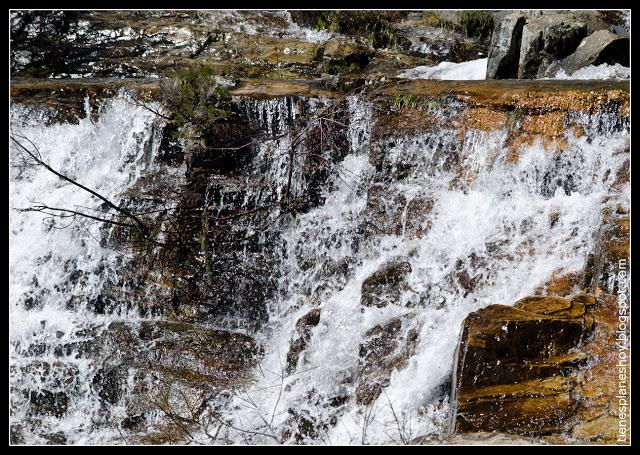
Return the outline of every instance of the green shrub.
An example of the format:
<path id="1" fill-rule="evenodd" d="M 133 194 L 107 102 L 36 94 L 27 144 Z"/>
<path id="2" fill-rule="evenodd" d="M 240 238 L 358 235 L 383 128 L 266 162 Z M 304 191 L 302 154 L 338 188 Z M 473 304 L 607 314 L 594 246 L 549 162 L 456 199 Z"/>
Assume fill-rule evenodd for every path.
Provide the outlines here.
<path id="1" fill-rule="evenodd" d="M 488 11 L 479 11 L 459 11 L 456 15 L 456 22 L 459 29 L 462 32 L 468 37 L 483 39 L 486 39 L 490 37 L 494 27 L 494 22 L 493 17 Z"/>
<path id="2" fill-rule="evenodd" d="M 178 128 L 191 127 L 197 135 L 201 135 L 217 122 L 228 118 L 233 114 L 229 88 L 216 82 L 211 66 L 201 65 L 187 68 L 176 72 L 173 77 L 164 83 L 162 89 L 162 96 L 165 104 L 171 113 L 173 122 Z"/>
<path id="3" fill-rule="evenodd" d="M 455 28 L 454 24 L 442 17 L 441 15 L 434 12 L 428 11 L 424 15 L 417 23 L 417 25 L 427 25 L 438 28 L 442 28 L 451 29 Z"/>

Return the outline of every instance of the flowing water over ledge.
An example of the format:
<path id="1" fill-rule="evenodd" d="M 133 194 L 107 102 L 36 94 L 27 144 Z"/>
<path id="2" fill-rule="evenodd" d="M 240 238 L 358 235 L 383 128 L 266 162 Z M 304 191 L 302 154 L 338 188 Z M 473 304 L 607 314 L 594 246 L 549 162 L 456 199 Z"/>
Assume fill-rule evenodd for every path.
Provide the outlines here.
<path id="1" fill-rule="evenodd" d="M 38 213 L 21 213 L 14 210 L 30 206 L 30 199 L 56 207 L 92 208 L 97 216 L 102 213 L 96 198 L 39 167 L 12 167 L 10 183 L 10 293 L 9 297 L 11 396 L 12 423 L 29 420 L 30 413 L 44 413 L 39 424 L 44 434 L 66 433 L 77 442 L 95 442 L 116 437 L 112 432 L 102 435 L 89 434 L 99 410 L 99 401 L 91 385 L 101 356 L 91 360 L 89 345 L 112 320 L 139 320 L 136 310 L 123 301 L 114 314 L 105 314 L 100 294 L 105 283 L 118 283 L 120 266 L 127 257 L 101 245 L 105 232 L 98 224 L 82 219 L 53 220 Z M 44 115 L 40 118 L 18 105 L 12 109 L 12 133 L 27 137 L 37 146 L 47 163 L 115 201 L 130 186 L 151 167 L 159 142 L 162 126 L 148 110 L 134 107 L 124 96 L 106 101 L 97 120 L 88 115 L 77 124 L 59 124 L 43 127 Z M 12 164 L 18 164 L 16 149 L 11 147 Z M 47 442 L 37 437 L 32 442 Z"/>
<path id="2" fill-rule="evenodd" d="M 253 373 L 254 380 L 207 404 L 229 423 L 217 433 L 218 442 L 253 443 L 396 443 L 430 433 L 446 433 L 453 361 L 462 322 L 470 312 L 494 303 L 510 304 L 532 293 L 555 273 L 565 274 L 582 270 L 595 244 L 605 204 L 629 204 L 629 184 L 616 185 L 619 173 L 628 157 L 628 125 L 607 114 L 574 114 L 573 123 L 582 126 L 582 136 L 567 130 L 565 148 L 559 154 L 538 140 L 519 148 L 517 161 L 512 158 L 507 125 L 486 130 L 442 128 L 376 137 L 374 129 L 380 115 L 370 100 L 350 96 L 346 105 L 347 140 L 343 150 L 322 150 L 327 160 L 334 160 L 332 171 L 322 189 L 322 203 L 292 217 L 275 210 L 269 215 L 281 241 L 273 268 L 277 291 L 266 301 L 267 322 L 253 335 L 265 351 Z M 149 319 L 124 300 L 113 306 L 117 311 L 96 311 L 104 283 L 116 283 L 126 256 L 100 245 L 109 233 L 94 224 L 76 221 L 66 229 L 57 229 L 36 213 L 10 212 L 10 350 L 12 423 L 37 422 L 39 432 L 27 431 L 26 442 L 43 442 L 62 431 L 67 443 L 123 442 L 129 436 L 117 424 L 126 414 L 126 396 L 105 410 L 104 399 L 92 384 L 106 353 L 81 353 L 83 343 L 95 338 L 110 322 Z M 13 106 L 13 130 L 30 138 L 54 167 L 61 168 L 114 200 L 154 168 L 163 126 L 150 111 L 130 105 L 123 94 L 106 102 L 97 120 L 88 115 L 76 125 L 43 123 Z M 10 207 L 23 207 L 35 196 L 53 206 L 96 207 L 96 201 L 41 170 L 11 168 Z M 331 104 L 327 98 L 287 99 L 247 101 L 246 110 L 260 120 L 265 130 L 287 131 L 287 119 Z M 261 144 L 254 159 L 254 177 L 269 183 L 279 197 L 287 190 L 287 154 L 292 138 L 285 136 Z M 401 275 L 391 293 L 368 300 L 367 291 L 372 275 L 387 270 Z M 195 442 L 208 443 L 218 424 L 192 430 Z M 304 194 L 309 184 L 301 170 L 293 179 L 292 195 Z M 451 106 L 435 105 L 429 115 L 446 119 Z M 300 333 L 299 319 L 315 311 L 314 321 Z M 264 197 L 247 184 L 246 204 Z M 370 353 L 381 344 L 387 361 L 383 362 Z M 305 339 L 301 349 L 291 348 L 297 338 Z M 169 173 L 178 179 L 180 168 Z"/>

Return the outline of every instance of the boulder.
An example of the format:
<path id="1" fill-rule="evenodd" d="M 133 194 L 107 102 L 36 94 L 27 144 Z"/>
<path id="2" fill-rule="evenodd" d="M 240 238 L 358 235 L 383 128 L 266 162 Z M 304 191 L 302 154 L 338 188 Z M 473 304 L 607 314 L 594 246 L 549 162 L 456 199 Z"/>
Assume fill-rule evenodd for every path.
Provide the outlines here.
<path id="1" fill-rule="evenodd" d="M 554 76 L 559 70 L 563 70 L 567 75 L 571 75 L 579 69 L 591 65 L 599 65 L 604 63 L 612 65 L 618 63 L 624 66 L 629 66 L 630 62 L 630 37 L 629 33 L 616 34 L 606 30 L 598 30 L 582 40 L 575 52 L 560 61 L 556 64 L 550 66 L 546 73 L 550 77 Z"/>
<path id="2" fill-rule="evenodd" d="M 356 64 L 361 68 L 367 65 L 376 52 L 373 47 L 359 43 L 353 40 L 341 37 L 337 37 L 329 40 L 325 43 L 322 56 L 325 60 L 342 62 L 348 65 Z"/>
<path id="3" fill-rule="evenodd" d="M 555 61 L 567 57 L 575 51 L 582 40 L 588 33 L 588 27 L 586 21 L 579 17 L 569 15 L 562 13 L 549 13 L 530 20 L 523 26 L 518 71 L 518 79 L 531 79 L 536 78 L 545 71 L 547 67 Z"/>
<path id="4" fill-rule="evenodd" d="M 529 10 L 510 12 L 501 16 L 493 32 L 488 55 L 487 79 L 531 79 L 544 76 L 549 66 L 557 66 L 558 61 L 566 58 L 574 52 L 585 37 L 597 31 L 608 30 L 610 26 L 605 14 L 597 11 L 545 11 Z"/>
<path id="5" fill-rule="evenodd" d="M 516 79 L 518 75 L 518 67 L 520 55 L 520 49 L 522 37 L 522 31 L 527 19 L 525 15 L 520 13 L 513 13 L 505 16 L 493 31 L 488 57 L 487 70 L 486 79 Z"/>
<path id="6" fill-rule="evenodd" d="M 532 436 L 564 432 L 578 410 L 578 402 L 573 392 L 577 384 L 573 375 L 586 361 L 586 355 L 578 349 L 593 330 L 593 320 L 584 316 L 584 304 L 577 300 L 554 297 L 530 297 L 519 301 L 515 306 L 491 305 L 469 315 L 464 322 L 460 343 L 458 347 L 453 382 L 453 408 L 451 426 L 452 431 L 461 433 L 495 431 Z"/>
<path id="7" fill-rule="evenodd" d="M 412 269 L 410 263 L 406 261 L 394 261 L 386 264 L 380 269 L 364 280 L 362 285 L 361 300 L 361 305 L 368 306 L 383 307 L 398 300 L 402 291 L 406 286 L 406 278 Z"/>

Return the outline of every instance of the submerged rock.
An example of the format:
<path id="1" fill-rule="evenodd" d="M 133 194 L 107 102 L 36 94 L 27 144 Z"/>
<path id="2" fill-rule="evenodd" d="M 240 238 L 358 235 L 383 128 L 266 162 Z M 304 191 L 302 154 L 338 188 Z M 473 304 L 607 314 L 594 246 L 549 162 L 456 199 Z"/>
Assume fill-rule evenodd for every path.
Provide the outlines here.
<path id="1" fill-rule="evenodd" d="M 320 321 L 321 309 L 317 308 L 310 311 L 299 319 L 296 324 L 297 337 L 291 341 L 291 345 L 287 354 L 287 360 L 286 373 L 289 374 L 295 371 L 300 353 L 305 349 L 311 337 L 311 329 L 319 324 Z"/>
<path id="2" fill-rule="evenodd" d="M 365 306 L 370 306 L 382 307 L 386 306 L 390 303 L 396 303 L 405 284 L 405 280 L 407 276 L 411 271 L 411 264 L 406 261 L 398 261 L 385 264 L 382 268 L 363 281 L 362 288 L 361 304 Z"/>
<path id="3" fill-rule="evenodd" d="M 68 394 L 62 391 L 54 392 L 47 390 L 43 390 L 39 391 L 33 391 L 29 393 L 30 411 L 36 415 L 48 415 L 60 418 L 66 413 L 69 405 L 69 398 Z"/>
<path id="4" fill-rule="evenodd" d="M 418 327 L 410 325 L 410 320 L 405 318 L 395 318 L 385 324 L 376 326 L 364 335 L 364 342 L 360 345 L 358 370 L 357 371 L 356 398 L 357 403 L 368 405 L 375 401 L 389 383 L 392 373 L 404 367 L 415 350 L 418 336 Z"/>
<path id="5" fill-rule="evenodd" d="M 180 380 L 192 382 L 201 382 L 215 386 L 226 386 L 235 381 L 240 381 L 247 373 L 246 369 L 252 365 L 260 351 L 259 347 L 251 337 L 240 333 L 209 329 L 202 326 L 182 322 L 162 321 L 144 321 L 139 326 L 123 323 L 112 323 L 109 327 L 106 337 L 113 350 L 125 354 L 121 361 L 129 367 L 156 372 Z"/>
<path id="6" fill-rule="evenodd" d="M 433 201 L 428 197 L 423 195 L 407 196 L 399 191 L 395 191 L 386 184 L 375 184 L 370 187 L 367 196 L 367 205 L 368 225 L 372 227 L 373 233 L 380 235 L 405 235 L 411 238 L 420 238 L 424 236 L 430 227 L 429 216 L 433 206 Z"/>

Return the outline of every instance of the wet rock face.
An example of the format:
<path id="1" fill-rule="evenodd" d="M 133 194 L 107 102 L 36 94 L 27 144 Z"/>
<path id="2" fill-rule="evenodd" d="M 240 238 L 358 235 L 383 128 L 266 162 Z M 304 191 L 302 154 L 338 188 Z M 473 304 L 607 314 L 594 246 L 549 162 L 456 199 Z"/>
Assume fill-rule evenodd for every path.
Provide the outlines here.
<path id="1" fill-rule="evenodd" d="M 56 417 L 62 417 L 67 411 L 69 400 L 68 395 L 64 392 L 53 392 L 46 390 L 34 391 L 29 394 L 30 410 L 34 415 L 48 415 Z"/>
<path id="2" fill-rule="evenodd" d="M 371 306 L 382 307 L 386 306 L 390 303 L 395 303 L 399 297 L 405 283 L 406 276 L 411 272 L 411 264 L 406 261 L 390 262 L 366 279 L 362 285 L 362 292 L 361 303 L 365 306 Z"/>
<path id="3" fill-rule="evenodd" d="M 404 367 L 415 350 L 418 336 L 418 327 L 411 325 L 410 318 L 395 318 L 385 324 L 376 326 L 364 335 L 364 342 L 360 345 L 356 387 L 356 403 L 367 405 L 373 403 L 380 395 L 383 389 L 388 385 L 393 372 Z"/>
<path id="4" fill-rule="evenodd" d="M 585 362 L 585 356 L 577 350 L 591 334 L 594 320 L 585 316 L 584 303 L 560 298 L 543 297 L 523 299 L 513 307 L 492 305 L 469 315 L 465 320 L 457 357 L 457 365 L 453 383 L 455 397 L 452 418 L 452 430 L 456 432 L 499 431 L 533 436 L 563 432 L 568 428 L 578 409 L 578 400 L 574 395 L 575 379 L 572 375 Z"/>
<path id="5" fill-rule="evenodd" d="M 313 309 L 298 320 L 296 324 L 297 337 L 292 340 L 286 360 L 286 373 L 289 374 L 295 371 L 298 360 L 301 353 L 306 347 L 311 338 L 311 329 L 320 323 L 321 309 Z"/>
<path id="6" fill-rule="evenodd" d="M 372 234 L 383 235 L 406 235 L 411 238 L 419 238 L 425 235 L 430 226 L 429 215 L 433 207 L 433 201 L 425 195 L 418 195 L 408 198 L 400 192 L 396 192 L 386 184 L 374 184 L 369 189 L 367 196 L 368 231 Z"/>
<path id="7" fill-rule="evenodd" d="M 113 322 L 95 342 L 103 345 L 101 351 L 105 356 L 92 381 L 92 390 L 97 393 L 106 412 L 113 406 L 125 406 L 128 415 L 121 424 L 123 428 L 133 432 L 145 432 L 148 416 L 158 414 L 162 417 L 170 414 L 179 415 L 186 419 L 194 417 L 208 395 L 217 393 L 249 380 L 252 366 L 261 354 L 261 349 L 251 337 L 238 333 L 210 329 L 194 324 L 166 321 L 145 321 L 140 324 Z M 183 431 L 177 430 L 177 441 L 186 436 Z M 167 424 L 172 421 L 167 416 Z"/>
<path id="8" fill-rule="evenodd" d="M 189 381 L 201 381 L 210 385 L 225 384 L 241 379 L 245 369 L 253 363 L 261 350 L 251 337 L 238 333 L 210 329 L 197 325 L 180 322 L 160 321 L 144 321 L 138 326 L 122 323 L 112 323 L 104 337 L 114 351 L 124 353 L 124 357 L 119 357 L 117 364 L 123 364 L 127 367 L 155 371 L 179 379 Z M 109 373 L 99 373 L 105 380 L 96 379 L 97 382 L 109 382 Z M 128 350 L 123 348 L 130 344 Z"/>

